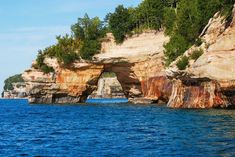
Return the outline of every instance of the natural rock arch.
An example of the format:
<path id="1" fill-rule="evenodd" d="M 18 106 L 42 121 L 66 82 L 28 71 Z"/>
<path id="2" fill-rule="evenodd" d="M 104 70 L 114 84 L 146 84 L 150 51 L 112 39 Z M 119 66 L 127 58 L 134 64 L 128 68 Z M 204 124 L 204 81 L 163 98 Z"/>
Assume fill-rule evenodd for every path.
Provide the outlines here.
<path id="1" fill-rule="evenodd" d="M 157 102 L 160 100 L 165 102 L 169 99 L 171 88 L 170 81 L 166 79 L 166 75 L 165 73 L 163 47 L 164 43 L 168 42 L 169 38 L 162 32 L 149 31 L 139 35 L 135 35 L 130 38 L 126 39 L 124 43 L 120 45 L 116 45 L 114 38 L 111 34 L 107 34 L 107 39 L 102 44 L 101 53 L 95 56 L 91 62 L 78 61 L 74 63 L 68 68 L 59 65 L 56 59 L 50 58 L 46 58 L 44 61 L 47 65 L 55 69 L 55 74 L 45 74 L 39 70 L 31 68 L 32 69 L 26 71 L 23 75 L 27 85 L 27 89 L 29 96 L 29 102 L 34 103 L 77 103 L 84 102 L 88 96 L 97 88 L 98 79 L 103 72 L 114 72 L 123 89 L 125 95 L 131 102 L 142 103 L 148 103 Z"/>

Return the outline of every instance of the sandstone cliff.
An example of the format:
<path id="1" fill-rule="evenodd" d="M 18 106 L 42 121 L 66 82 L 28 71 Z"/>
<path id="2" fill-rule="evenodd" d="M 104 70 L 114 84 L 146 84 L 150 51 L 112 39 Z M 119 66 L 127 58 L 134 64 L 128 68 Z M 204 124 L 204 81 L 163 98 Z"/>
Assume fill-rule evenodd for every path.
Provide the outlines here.
<path id="1" fill-rule="evenodd" d="M 16 82 L 11 84 L 13 84 L 13 89 L 11 90 L 4 90 L 2 94 L 2 97 L 8 99 L 14 99 L 23 98 L 27 98 L 26 90 L 26 86 L 24 82 Z"/>
<path id="2" fill-rule="evenodd" d="M 203 49 L 204 54 L 195 61 L 191 61 L 187 69 L 183 71 L 178 70 L 176 67 L 176 62 L 172 64 L 170 68 L 167 71 L 169 77 L 172 78 L 174 83 L 173 90 L 170 101 L 168 103 L 168 107 L 181 108 L 200 108 L 223 107 L 233 107 L 235 100 L 235 68 L 232 66 L 235 62 L 235 15 L 235 9 L 233 12 L 233 20 L 227 28 L 226 25 L 226 20 L 217 13 L 209 22 L 202 35 L 202 38 L 204 42 L 201 46 L 197 47 L 193 47 L 186 51 L 184 55 L 186 56 L 190 56 L 192 51 L 196 49 Z"/>
<path id="3" fill-rule="evenodd" d="M 55 69 L 55 73 L 46 74 L 36 69 L 32 68 L 26 71 L 23 75 L 24 79 L 25 79 L 29 96 L 29 102 L 34 103 L 75 103 L 84 102 L 86 99 L 97 87 L 98 80 L 103 72 L 114 72 L 117 76 L 117 78 L 121 85 L 125 95 L 130 101 L 137 102 L 143 102 L 147 103 L 161 101 L 167 102 L 171 92 L 171 83 L 166 79 L 166 75 L 164 69 L 164 60 L 163 47 L 164 43 L 168 42 L 169 38 L 165 36 L 163 32 L 149 31 L 129 38 L 121 45 L 116 44 L 112 35 L 108 33 L 107 37 L 102 44 L 102 53 L 95 56 L 92 62 L 88 63 L 80 61 L 76 62 L 68 68 L 60 66 L 55 59 L 46 58 L 44 62 Z"/>
<path id="4" fill-rule="evenodd" d="M 32 68 L 24 72 L 23 77 L 26 82 L 27 90 L 29 97 L 29 102 L 32 103 L 77 103 L 84 102 L 89 94 L 95 89 L 96 89 L 97 81 L 103 70 L 103 65 L 97 65 L 90 63 L 74 63 L 72 69 L 60 67 L 56 60 L 57 59 L 48 59 L 44 62 L 46 63 L 50 62 L 52 67 L 56 70 L 55 73 L 45 74 L 39 70 Z"/>
<path id="5" fill-rule="evenodd" d="M 179 108 L 204 108 L 227 107 L 234 106 L 235 100 L 235 73 L 233 65 L 235 61 L 235 21 L 234 10 L 232 22 L 228 25 L 227 21 L 218 13 L 210 20 L 200 36 L 203 42 L 200 46 L 193 46 L 183 54 L 189 58 L 195 50 L 203 50 L 204 54 L 197 59 L 191 60 L 186 70 L 179 70 L 176 65 L 179 58 L 171 64 L 169 68 L 165 69 L 164 62 L 164 49 L 163 45 L 170 40 L 163 32 L 148 31 L 128 38 L 123 44 L 117 45 L 112 35 L 108 33 L 102 44 L 101 53 L 95 56 L 91 62 L 77 61 L 69 67 L 64 67 L 58 64 L 56 59 L 50 58 L 46 58 L 44 62 L 55 69 L 55 73 L 45 74 L 38 70 L 33 68 L 26 71 L 23 75 L 26 83 L 30 103 L 79 103 L 84 102 L 91 93 L 96 90 L 99 78 L 105 72 L 115 72 L 117 79 L 120 83 L 124 93 L 130 102 L 139 103 L 168 103 L 168 107 Z"/>
<path id="6" fill-rule="evenodd" d="M 149 31 L 141 34 L 133 36 L 120 45 L 116 45 L 113 38 L 111 34 L 108 35 L 107 41 L 103 43 L 102 53 L 95 56 L 95 60 L 104 64 L 105 68 L 104 67 L 105 71 L 108 71 L 116 73 L 118 79 L 121 84 L 125 94 L 129 101 L 136 103 L 149 103 L 154 102 L 163 101 L 167 102 L 169 94 L 171 90 L 171 85 L 166 78 L 164 67 L 164 55 L 163 51 L 164 49 L 163 45 L 169 41 L 168 37 L 164 35 L 164 32 Z"/>

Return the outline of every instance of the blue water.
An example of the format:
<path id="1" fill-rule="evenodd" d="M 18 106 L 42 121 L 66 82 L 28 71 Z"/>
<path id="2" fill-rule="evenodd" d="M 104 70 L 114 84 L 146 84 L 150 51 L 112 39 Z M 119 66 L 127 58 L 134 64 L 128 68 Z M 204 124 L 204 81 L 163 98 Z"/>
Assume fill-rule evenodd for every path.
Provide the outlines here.
<path id="1" fill-rule="evenodd" d="M 99 99 L 89 99 L 85 102 L 87 103 L 91 103 L 92 105 L 92 103 L 105 104 L 109 103 L 110 104 L 117 103 L 115 104 L 120 103 L 127 103 L 128 101 L 129 100 L 124 98 L 122 99 L 123 98 L 119 99 L 120 98 L 116 99 L 103 99 L 97 98 Z"/>
<path id="2" fill-rule="evenodd" d="M 99 104 L 94 103 L 85 105 L 29 105 L 26 100 L 0 100 L 0 156 L 96 156 L 111 156 L 109 157 L 122 156 L 150 157 L 155 156 L 204 156 L 208 157 L 217 156 L 221 156 L 230 157 L 235 156 L 235 110 L 186 110 L 180 109 L 176 110 L 167 108 L 164 106 L 151 105 L 153 106 L 124 104 L 107 104 L 103 103 Z"/>

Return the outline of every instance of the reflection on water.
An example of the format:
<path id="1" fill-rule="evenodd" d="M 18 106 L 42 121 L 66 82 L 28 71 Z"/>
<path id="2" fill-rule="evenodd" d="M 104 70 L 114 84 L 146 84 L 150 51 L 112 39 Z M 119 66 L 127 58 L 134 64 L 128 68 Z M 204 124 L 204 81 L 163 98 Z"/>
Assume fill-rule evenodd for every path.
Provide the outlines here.
<path id="1" fill-rule="evenodd" d="M 201 110 L 169 109 L 164 106 L 150 105 L 134 105 L 125 103 L 117 104 L 92 102 L 92 104 L 84 105 L 28 105 L 25 100 L 0 100 L 0 115 L 1 119 L 0 124 L 0 152 L 1 156 L 231 156 L 235 156 L 235 110 Z"/>

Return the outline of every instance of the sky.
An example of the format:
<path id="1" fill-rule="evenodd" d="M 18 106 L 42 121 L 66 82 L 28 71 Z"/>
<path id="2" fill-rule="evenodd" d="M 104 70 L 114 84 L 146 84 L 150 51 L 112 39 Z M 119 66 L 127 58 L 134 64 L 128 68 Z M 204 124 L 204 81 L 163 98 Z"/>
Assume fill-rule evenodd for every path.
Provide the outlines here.
<path id="1" fill-rule="evenodd" d="M 32 61 L 36 58 L 38 50 L 54 44 L 56 41 L 55 37 L 58 35 L 70 34 L 70 26 L 76 22 L 78 17 L 83 17 L 85 13 L 88 13 L 91 18 L 97 16 L 103 19 L 107 13 L 114 11 L 117 5 L 122 4 L 127 7 L 136 6 L 143 0 L 0 0 L 0 92 L 3 90 L 4 80 L 10 76 L 21 73 L 26 69 L 30 68 Z"/>

